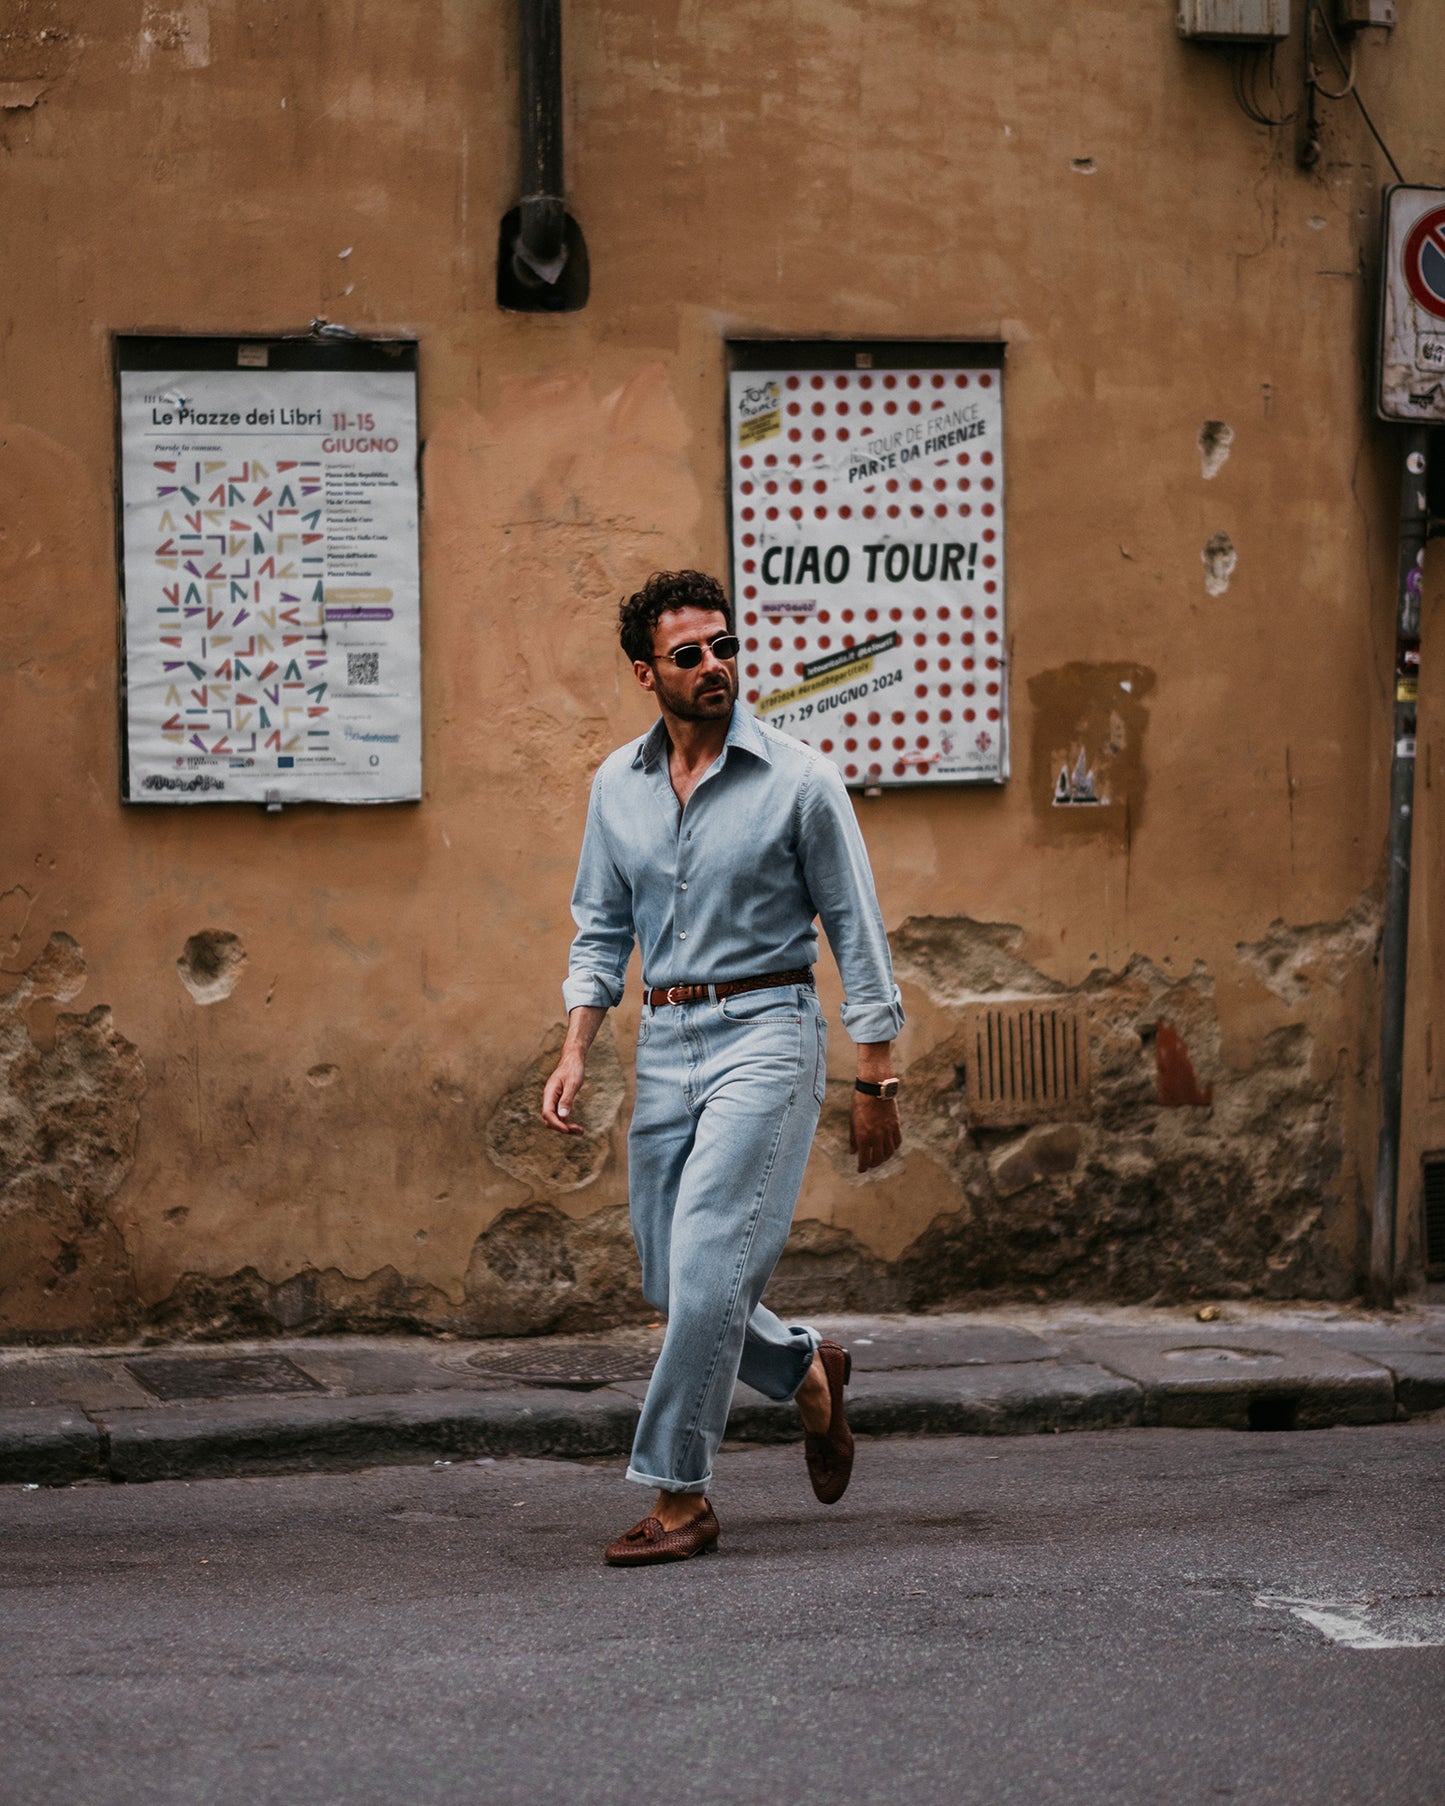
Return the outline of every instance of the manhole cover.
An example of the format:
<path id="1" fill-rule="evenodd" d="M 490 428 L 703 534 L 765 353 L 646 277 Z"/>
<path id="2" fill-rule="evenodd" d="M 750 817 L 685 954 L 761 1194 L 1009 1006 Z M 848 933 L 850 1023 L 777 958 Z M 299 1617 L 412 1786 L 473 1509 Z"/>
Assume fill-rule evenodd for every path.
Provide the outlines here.
<path id="1" fill-rule="evenodd" d="M 137 1381 L 161 1400 L 210 1399 L 280 1393 L 318 1393 L 326 1390 L 285 1356 L 264 1354 L 208 1358 L 178 1356 L 146 1357 L 124 1362 L 125 1368 Z"/>
<path id="2" fill-rule="evenodd" d="M 1221 1345 L 1206 1344 L 1182 1347 L 1166 1350 L 1163 1358 L 1173 1361 L 1188 1361 L 1200 1364 L 1246 1364 L 1280 1362 L 1283 1358 L 1280 1354 L 1270 1351 L 1244 1349 Z"/>
<path id="3" fill-rule="evenodd" d="M 482 1374 L 519 1383 L 584 1390 L 602 1387 L 613 1383 L 650 1378 L 656 1356 L 651 1353 L 601 1345 L 577 1345 L 572 1347 L 507 1350 L 494 1352 L 483 1350 L 468 1357 L 467 1366 Z"/>

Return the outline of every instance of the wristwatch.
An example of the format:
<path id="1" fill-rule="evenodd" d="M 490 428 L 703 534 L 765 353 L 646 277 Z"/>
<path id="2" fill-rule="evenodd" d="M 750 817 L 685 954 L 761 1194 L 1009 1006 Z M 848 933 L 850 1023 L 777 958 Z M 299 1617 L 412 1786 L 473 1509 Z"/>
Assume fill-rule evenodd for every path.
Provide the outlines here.
<path id="1" fill-rule="evenodd" d="M 897 1097 L 900 1087 L 900 1081 L 896 1076 L 877 1082 L 866 1081 L 862 1079 L 855 1079 L 855 1090 L 867 1096 L 885 1099 L 891 1099 Z"/>

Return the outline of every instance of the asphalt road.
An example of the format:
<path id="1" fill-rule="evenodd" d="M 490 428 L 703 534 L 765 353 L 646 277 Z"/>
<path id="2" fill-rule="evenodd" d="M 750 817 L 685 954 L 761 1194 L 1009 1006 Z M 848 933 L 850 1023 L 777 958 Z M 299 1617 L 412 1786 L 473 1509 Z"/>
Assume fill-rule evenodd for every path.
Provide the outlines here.
<path id="1" fill-rule="evenodd" d="M 607 1466 L 524 1461 L 349 1475 L 0 1491 L 0 1792 L 19 1806 L 271 1806 L 512 1806 L 649 1802 L 1069 1806 L 1437 1806 L 1445 1797 L 1445 1584 L 1441 1564 L 1445 1424 L 1274 1435 L 1140 1430 L 1059 1437 L 869 1442 L 846 1500 L 830 1511 L 813 1503 L 796 1449 L 726 1451 L 715 1498 L 724 1532 L 719 1554 L 641 1573 L 605 1569 L 599 1551 L 645 1498 Z"/>

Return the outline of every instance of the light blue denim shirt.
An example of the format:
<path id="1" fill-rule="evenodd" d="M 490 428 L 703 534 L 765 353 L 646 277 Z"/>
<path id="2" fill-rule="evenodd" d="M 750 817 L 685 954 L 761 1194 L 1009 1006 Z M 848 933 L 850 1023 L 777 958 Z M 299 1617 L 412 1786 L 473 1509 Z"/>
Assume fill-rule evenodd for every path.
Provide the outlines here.
<path id="1" fill-rule="evenodd" d="M 836 769 L 816 752 L 735 707 L 723 750 L 681 808 L 670 783 L 664 722 L 607 757 L 594 778 L 572 904 L 577 929 L 563 991 L 566 1007 L 617 1005 L 635 940 L 640 946 L 646 986 L 718 983 L 813 965 L 819 948 L 814 918 L 822 919 L 847 995 L 841 1019 L 854 1042 L 887 1042 L 896 1036 L 904 1019 L 868 858 L 847 791 Z"/>

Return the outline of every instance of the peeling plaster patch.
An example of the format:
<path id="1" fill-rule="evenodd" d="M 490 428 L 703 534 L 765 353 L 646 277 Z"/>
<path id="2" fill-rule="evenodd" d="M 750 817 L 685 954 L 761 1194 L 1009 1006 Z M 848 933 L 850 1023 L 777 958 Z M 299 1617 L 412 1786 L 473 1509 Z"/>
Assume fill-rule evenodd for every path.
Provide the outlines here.
<path id="1" fill-rule="evenodd" d="M 891 938 L 896 974 L 921 985 L 939 1003 L 957 1005 L 1000 993 L 1012 995 L 1053 995 L 1066 989 L 1059 981 L 1049 979 L 1017 953 L 1025 938 L 1021 927 L 1007 923 L 984 923 L 965 917 L 909 917 Z"/>
<path id="2" fill-rule="evenodd" d="M 133 1166 L 145 1073 L 137 1049 L 116 1032 L 108 1006 L 57 1018 L 53 1046 L 38 1048 L 22 1016 L 31 1003 L 44 998 L 65 1001 L 86 982 L 82 951 L 71 937 L 57 932 L 0 1005 L 0 1341 L 100 1340 L 127 1333 L 135 1318 L 135 1286 L 123 1238 L 107 1207 Z"/>
<path id="3" fill-rule="evenodd" d="M 1354 968 L 1372 956 L 1380 924 L 1380 905 L 1378 899 L 1367 892 L 1338 920 L 1292 927 L 1277 918 L 1258 943 L 1237 943 L 1236 951 L 1241 961 L 1254 972 L 1272 992 L 1293 1008 L 1301 1005 L 1320 987 L 1337 991 Z"/>
<path id="4" fill-rule="evenodd" d="M 0 969 L 18 954 L 35 900 L 31 893 L 21 884 L 0 893 Z"/>
<path id="5" fill-rule="evenodd" d="M 1094 158 L 1090 156 L 1075 158 L 1071 160 L 1071 168 L 1075 173 L 1090 175 L 1097 173 L 1097 166 Z"/>
<path id="6" fill-rule="evenodd" d="M 450 1299 L 438 1288 L 409 1281 L 389 1265 L 362 1277 L 308 1267 L 277 1283 L 266 1280 L 252 1266 L 222 1278 L 187 1274 L 169 1296 L 147 1314 L 147 1334 L 157 1338 L 200 1341 L 239 1336 L 417 1333 L 500 1335 L 563 1333 L 652 1320 L 655 1315 L 640 1294 L 636 1257 L 626 1207 L 609 1208 L 580 1219 L 569 1218 L 550 1204 L 538 1203 L 502 1213 L 474 1242 L 460 1300 Z"/>
<path id="7" fill-rule="evenodd" d="M 46 80 L 36 80 L 0 82 L 0 110 L 26 110 L 35 107 L 50 85 Z"/>
<path id="8" fill-rule="evenodd" d="M 1080 835 L 1106 837 L 1126 845 L 1143 817 L 1147 778 L 1144 762 L 1144 739 L 1149 717 L 1146 701 L 1154 686 L 1155 672 L 1143 665 L 1077 662 L 1036 673 L 1027 684 L 1033 708 L 1030 784 L 1036 819 L 1046 842 L 1059 845 Z"/>
<path id="9" fill-rule="evenodd" d="M 138 68 L 148 67 L 156 53 L 177 57 L 184 67 L 195 69 L 210 66 L 210 21 L 208 0 L 188 0 L 183 4 L 170 6 L 151 4 L 146 6 L 137 43 L 136 62 Z"/>
<path id="10" fill-rule="evenodd" d="M 1368 1597 L 1354 1600 L 1316 1599 L 1263 1591 L 1254 1598 L 1255 1607 L 1267 1610 L 1286 1610 L 1336 1645 L 1362 1650 L 1445 1647 L 1445 1595 L 1431 1591 Z"/>
<path id="11" fill-rule="evenodd" d="M 66 1003 L 75 997 L 86 984 L 86 970 L 81 949 L 71 936 L 63 932 L 54 932 L 45 947 L 21 976 L 19 982 L 0 1003 L 0 1010 L 19 1011 L 35 1001 L 48 999 Z"/>
<path id="12" fill-rule="evenodd" d="M 182 983 L 196 1003 L 203 1006 L 216 1003 L 229 997 L 246 964 L 246 954 L 238 937 L 226 931 L 206 930 L 190 937 L 176 963 Z"/>
<path id="13" fill-rule="evenodd" d="M 328 1088 L 336 1082 L 340 1075 L 339 1067 L 331 1064 L 318 1064 L 309 1069 L 306 1075 L 307 1083 L 318 1089 Z"/>
<path id="14" fill-rule="evenodd" d="M 625 1099 L 625 1085 L 609 1020 L 599 1033 L 589 1054 L 586 1079 L 574 1105 L 574 1120 L 585 1126 L 583 1136 L 564 1136 L 547 1127 L 540 1115 L 542 1089 L 555 1064 L 566 1029 L 557 1027 L 542 1050 L 499 1101 L 485 1130 L 487 1151 L 494 1163 L 508 1174 L 546 1194 L 570 1193 L 583 1189 L 600 1177 L 610 1155 L 612 1130 Z"/>
<path id="15" fill-rule="evenodd" d="M 1201 558 L 1205 572 L 1205 586 L 1209 595 L 1217 597 L 1226 592 L 1237 563 L 1237 553 L 1229 536 L 1224 533 L 1216 533 L 1206 543 L 1201 552 Z"/>
<path id="16" fill-rule="evenodd" d="M 1229 457 L 1234 435 L 1234 429 L 1222 420 L 1207 420 L 1201 426 L 1197 440 L 1203 478 L 1207 480 L 1214 478 Z"/>

